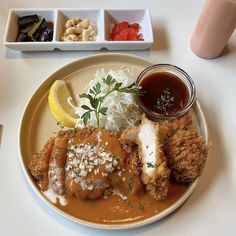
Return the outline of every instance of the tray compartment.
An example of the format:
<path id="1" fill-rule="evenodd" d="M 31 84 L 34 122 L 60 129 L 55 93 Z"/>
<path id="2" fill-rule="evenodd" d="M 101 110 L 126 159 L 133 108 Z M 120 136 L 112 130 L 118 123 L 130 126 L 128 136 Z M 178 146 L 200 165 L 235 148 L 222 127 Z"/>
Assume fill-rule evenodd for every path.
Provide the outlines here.
<path id="1" fill-rule="evenodd" d="M 56 48 L 58 48 L 62 50 L 100 50 L 102 46 L 101 45 L 104 40 L 104 13 L 102 9 L 58 9 L 57 19 L 56 36 Z M 73 17 L 79 18 L 83 20 L 86 19 L 90 19 L 90 21 L 96 25 L 98 33 L 97 38 L 95 41 L 86 41 L 66 42 L 62 41 L 61 38 L 62 37 L 65 30 L 65 24 L 68 19 L 75 18 Z"/>
<path id="2" fill-rule="evenodd" d="M 153 35 L 151 21 L 149 10 L 145 9 L 105 9 L 105 40 L 115 45 L 121 45 L 123 48 L 125 43 L 130 48 L 126 48 L 127 50 L 132 49 L 133 49 L 132 45 L 136 45 L 136 48 L 139 44 L 141 46 L 139 47 L 146 46 L 150 46 L 150 45 L 153 41 Z M 139 32 L 143 34 L 144 41 L 111 41 L 110 39 L 110 35 L 115 23 L 120 22 L 122 21 L 127 21 L 130 23 L 139 23 L 140 27 L 140 31 Z"/>
<path id="3" fill-rule="evenodd" d="M 8 22 L 6 27 L 6 31 L 4 41 L 5 46 L 6 46 L 15 50 L 24 51 L 34 51 L 49 50 L 53 50 L 54 46 L 53 47 L 53 43 L 55 39 L 56 14 L 56 10 L 52 9 L 13 9 L 9 11 L 8 20 Z M 18 21 L 18 17 L 20 17 L 28 15 L 34 15 L 32 14 L 36 14 L 41 18 L 45 18 L 46 21 L 54 23 L 53 24 L 53 40 L 49 42 L 16 42 L 19 30 Z"/>
<path id="4" fill-rule="evenodd" d="M 65 30 L 65 24 L 68 19 L 75 18 L 79 18 L 83 20 L 87 19 L 91 19 L 89 20 L 96 25 L 98 31 L 97 40 L 92 42 L 98 42 L 103 40 L 103 28 L 104 22 L 103 11 L 99 9 L 88 9 L 90 10 L 84 9 L 59 9 L 58 11 L 57 18 L 56 37 L 56 41 L 59 41 L 64 42 L 60 39 L 63 34 Z M 77 41 L 80 42 L 82 41 Z"/>

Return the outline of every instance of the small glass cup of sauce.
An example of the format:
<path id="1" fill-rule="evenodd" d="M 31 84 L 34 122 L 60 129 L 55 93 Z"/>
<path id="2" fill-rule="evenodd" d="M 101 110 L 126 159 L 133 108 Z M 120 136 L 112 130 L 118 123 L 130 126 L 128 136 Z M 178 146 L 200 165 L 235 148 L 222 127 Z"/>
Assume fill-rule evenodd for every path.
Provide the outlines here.
<path id="1" fill-rule="evenodd" d="M 194 102 L 195 100 L 196 91 L 194 83 L 190 76 L 184 71 L 178 67 L 173 65 L 167 64 L 157 64 L 146 68 L 142 71 L 138 77 L 136 82 L 140 89 L 141 94 L 137 96 L 137 101 L 141 109 L 146 113 L 149 118 L 153 120 L 164 119 L 173 119 L 183 115 L 187 112 Z"/>

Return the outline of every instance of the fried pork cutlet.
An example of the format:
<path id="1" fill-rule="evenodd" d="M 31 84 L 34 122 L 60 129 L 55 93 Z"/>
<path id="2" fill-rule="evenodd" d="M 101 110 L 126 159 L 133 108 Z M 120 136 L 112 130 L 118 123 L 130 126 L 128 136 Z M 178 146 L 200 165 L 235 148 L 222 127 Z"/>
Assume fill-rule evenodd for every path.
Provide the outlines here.
<path id="1" fill-rule="evenodd" d="M 139 155 L 137 147 L 136 147 L 130 155 L 128 159 L 127 166 L 128 171 L 129 169 L 128 179 L 127 183 L 130 190 L 133 195 L 137 195 L 144 192 L 144 185 L 141 178 L 142 171 L 141 167 L 141 163 L 139 159 Z"/>
<path id="2" fill-rule="evenodd" d="M 208 150 L 202 137 L 195 132 L 178 130 L 174 135 L 170 137 L 166 147 L 166 152 L 168 163 L 168 165 L 171 170 L 171 175 L 179 182 L 188 182 L 193 180 L 200 175 L 202 168 L 208 152 Z"/>
<path id="3" fill-rule="evenodd" d="M 49 186 L 53 191 L 59 195 L 62 195 L 65 191 L 65 171 L 64 167 L 66 163 L 67 157 L 67 149 L 68 145 L 69 133 L 64 131 L 60 131 L 56 136 L 54 141 L 54 145 L 53 145 L 50 159 L 49 164 L 48 178 L 49 180 Z"/>
<path id="4" fill-rule="evenodd" d="M 129 153 L 133 153 L 137 148 L 136 139 L 138 132 L 138 126 L 133 126 L 133 127 L 125 129 L 122 133 L 120 137 L 120 141 L 122 145 L 122 148 L 128 152 Z"/>
<path id="5" fill-rule="evenodd" d="M 138 146 L 139 152 L 139 157 L 142 163 L 142 182 L 146 185 L 146 189 L 150 192 L 152 196 L 159 200 L 166 198 L 168 190 L 169 184 L 169 176 L 170 172 L 167 166 L 165 157 L 162 150 L 162 144 L 160 143 L 159 126 L 156 122 L 156 124 L 144 117 L 139 127 L 138 133 L 136 138 Z"/>
<path id="6" fill-rule="evenodd" d="M 170 168 L 171 172 L 171 176 L 178 182 L 188 182 L 193 180 L 200 175 L 202 168 L 208 152 L 208 148 L 205 143 L 203 137 L 199 136 L 197 132 L 194 131 L 192 123 L 193 123 L 191 118 L 188 114 L 180 118 L 176 119 L 168 124 L 172 129 L 171 134 L 167 139 L 165 145 L 165 154 L 167 158 L 168 167 Z"/>
<path id="7" fill-rule="evenodd" d="M 147 190 L 151 193 L 152 196 L 159 200 L 163 199 L 167 197 L 168 188 L 169 184 L 169 176 L 170 172 L 167 166 L 166 159 L 163 152 L 162 148 L 162 144 L 166 137 L 169 132 L 170 125 L 169 123 L 164 126 L 160 129 L 159 123 L 155 123 L 149 120 L 144 116 L 143 117 L 141 124 L 137 126 L 124 130 L 121 135 L 120 140 L 124 148 L 129 151 L 130 146 L 134 150 L 138 148 L 138 152 L 139 160 L 141 164 L 141 171 L 142 181 L 145 185 Z"/>
<path id="8" fill-rule="evenodd" d="M 136 139 L 138 132 L 138 126 L 133 126 L 133 127 L 125 129 L 122 133 L 120 139 L 122 142 L 127 144 L 129 143 L 131 144 L 136 141 Z"/>
<path id="9" fill-rule="evenodd" d="M 33 155 L 33 159 L 30 161 L 29 166 L 31 173 L 34 178 L 38 183 L 38 185 L 43 189 L 41 190 L 46 190 L 48 187 L 48 170 L 51 153 L 54 143 L 54 138 L 50 138 L 44 146 L 41 152 Z"/>
<path id="10" fill-rule="evenodd" d="M 193 125 L 193 121 L 191 116 L 188 112 L 187 114 L 183 116 L 178 118 L 171 121 L 170 121 L 172 132 L 175 132 L 179 130 L 187 131 L 192 130 L 194 129 Z"/>
<path id="11" fill-rule="evenodd" d="M 39 184 L 43 191 L 47 190 L 47 188 L 51 188 L 54 192 L 60 195 L 64 194 L 65 188 L 65 172 L 64 167 L 67 159 L 66 150 L 68 145 L 68 141 L 69 133 L 67 132 L 61 131 L 54 137 L 49 139 L 45 145 L 40 153 L 34 155 L 32 160 L 29 164 L 29 168 L 33 177 L 34 177 Z"/>
<path id="12" fill-rule="evenodd" d="M 65 167 L 67 173 L 66 180 L 66 184 L 68 192 L 72 195 L 77 196 L 84 199 L 96 199 L 101 197 L 106 189 L 110 187 L 110 183 L 107 177 L 109 175 L 102 175 L 102 167 L 98 161 L 97 157 L 99 156 L 98 149 L 98 144 L 101 137 L 101 132 L 100 135 L 98 129 L 86 129 L 79 129 L 75 134 L 70 140 L 70 145 L 68 151 L 68 157 L 67 162 Z M 96 168 L 100 168 L 98 174 Z"/>
<path id="13" fill-rule="evenodd" d="M 191 116 L 187 115 L 172 121 L 167 121 L 160 125 L 149 120 L 144 116 L 140 125 L 124 130 L 122 134 L 98 128 L 87 128 L 63 131 L 58 132 L 56 136 L 48 140 L 40 153 L 34 155 L 33 158 L 29 164 L 29 168 L 33 177 L 38 183 L 41 189 L 45 191 L 49 188 L 59 195 L 66 193 L 85 199 L 96 199 L 106 195 L 106 191 L 111 193 L 122 185 L 129 188 L 133 194 L 138 194 L 143 192 L 144 188 L 151 193 L 152 196 L 158 200 L 166 198 L 168 190 L 170 173 L 177 182 L 186 182 L 191 181 L 200 175 L 202 167 L 207 155 L 208 149 L 202 137 L 198 135 L 193 126 Z M 127 181 L 122 180 L 127 178 Z"/>
<path id="14" fill-rule="evenodd" d="M 96 128 L 91 131 L 89 135 L 85 137 L 81 137 L 81 133 L 84 129 L 80 133 L 79 129 L 72 139 L 70 139 L 70 146 L 68 150 L 68 157 L 66 165 L 66 184 L 68 192 L 83 199 L 96 199 L 102 197 L 107 189 L 112 187 L 113 178 L 119 170 L 125 168 L 125 161 L 127 153 L 123 150 L 119 141 L 119 133 L 107 131 L 103 129 Z"/>
<path id="15" fill-rule="evenodd" d="M 29 168 L 33 176 L 39 183 L 41 188 L 45 191 L 49 188 L 55 193 L 62 196 L 65 192 L 86 199 L 96 199 L 102 196 L 107 188 L 112 187 L 113 174 L 115 175 L 125 168 L 127 153 L 123 150 L 119 141 L 119 133 L 97 128 L 85 128 L 83 129 L 61 131 L 54 137 L 49 139 L 42 151 L 38 154 L 34 155 L 33 160 L 29 163 Z"/>
<path id="16" fill-rule="evenodd" d="M 159 130 L 161 142 L 165 144 L 168 140 L 168 138 L 172 136 L 176 131 L 181 130 L 187 131 L 188 130 L 194 130 L 193 126 L 193 122 L 191 117 L 187 112 L 187 114 L 179 118 L 169 121 L 167 120 L 160 124 Z"/>

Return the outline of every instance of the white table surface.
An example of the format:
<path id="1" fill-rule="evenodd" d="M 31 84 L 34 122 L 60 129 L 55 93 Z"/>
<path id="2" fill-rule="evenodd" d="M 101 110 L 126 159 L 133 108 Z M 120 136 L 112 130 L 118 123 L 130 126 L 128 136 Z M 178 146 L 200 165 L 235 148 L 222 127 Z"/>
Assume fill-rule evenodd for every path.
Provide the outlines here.
<path id="1" fill-rule="evenodd" d="M 125 235 L 192 235 L 202 236 L 207 235 L 236 235 L 236 95 L 236 32 L 232 37 L 223 55 L 219 58 L 212 60 L 204 60 L 194 55 L 189 48 L 189 40 L 203 5 L 203 0 L 190 1 L 186 0 L 148 0 L 142 1 L 120 0 L 99 1 L 93 0 L 80 1 L 74 0 L 59 1 L 55 0 L 42 0 L 38 1 L 22 0 L 1 0 L 0 7 L 0 123 L 4 125 L 0 150 L 0 236 L 15 235 L 19 236 L 34 235 L 65 235 L 69 236 L 74 235 Z M 23 53 L 7 49 L 3 45 L 3 36 L 9 9 L 17 7 L 57 7 L 112 8 L 149 8 L 152 16 L 155 38 L 155 42 L 149 51 L 131 51 L 127 53 L 153 59 L 158 63 L 172 63 L 185 69 L 193 78 L 197 87 L 197 96 L 202 105 L 208 121 L 210 138 L 212 145 L 207 164 L 198 187 L 185 204 L 174 213 L 157 223 L 137 229 L 121 231 L 105 231 L 88 228 L 72 222 L 58 215 L 46 206 L 33 191 L 26 180 L 20 166 L 17 145 L 17 136 L 19 123 L 24 106 L 37 86 L 52 73 L 69 62 L 88 55 L 92 55 L 99 52 L 90 51 L 86 52 L 34 52 Z"/>

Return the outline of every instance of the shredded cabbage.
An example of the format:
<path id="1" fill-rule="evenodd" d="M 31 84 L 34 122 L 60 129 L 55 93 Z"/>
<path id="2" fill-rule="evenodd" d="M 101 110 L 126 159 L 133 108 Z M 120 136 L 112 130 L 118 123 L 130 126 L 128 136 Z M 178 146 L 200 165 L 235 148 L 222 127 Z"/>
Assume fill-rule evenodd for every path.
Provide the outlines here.
<path id="1" fill-rule="evenodd" d="M 123 93 L 115 91 L 106 97 L 102 105 L 108 108 L 106 116 L 102 115 L 100 117 L 100 126 L 108 130 L 115 130 L 120 131 L 126 128 L 131 127 L 137 123 L 141 117 L 141 113 L 137 104 L 132 94 L 128 93 Z M 95 74 L 95 79 L 90 82 L 86 89 L 87 94 L 91 88 L 97 83 L 100 82 L 101 84 L 101 95 L 105 95 L 109 86 L 103 83 L 102 78 L 105 78 L 108 74 L 112 76 L 118 82 L 122 82 L 122 86 L 127 86 L 134 82 L 129 68 L 125 67 L 117 70 L 109 70 L 107 73 L 103 68 L 97 70 Z M 77 94 L 76 98 L 78 101 L 79 107 L 74 107 L 75 113 L 81 117 L 85 110 L 80 106 L 85 105 L 90 106 L 89 100 L 84 98 L 80 98 Z M 96 127 L 97 123 L 94 111 L 92 112 L 91 117 L 87 125 L 91 126 Z M 77 122 L 76 127 L 84 128 L 84 124 L 82 119 L 78 119 Z"/>

